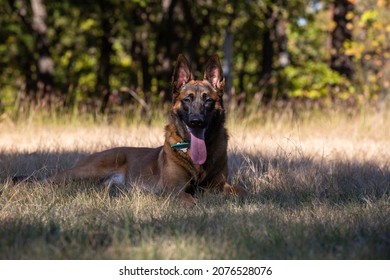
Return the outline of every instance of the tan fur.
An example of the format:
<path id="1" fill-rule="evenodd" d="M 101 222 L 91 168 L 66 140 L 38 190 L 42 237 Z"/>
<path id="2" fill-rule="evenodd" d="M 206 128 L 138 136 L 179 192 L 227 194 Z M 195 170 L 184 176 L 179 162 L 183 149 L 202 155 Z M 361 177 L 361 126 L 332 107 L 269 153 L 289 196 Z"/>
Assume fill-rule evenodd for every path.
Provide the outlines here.
<path id="1" fill-rule="evenodd" d="M 122 183 L 129 187 L 136 187 L 157 193 L 167 193 L 179 197 L 189 203 L 194 203 L 195 199 L 190 193 L 195 190 L 222 191 L 233 195 L 242 197 L 246 195 L 246 191 L 238 186 L 231 186 L 226 182 L 227 174 L 227 132 L 223 125 L 224 117 L 224 110 L 222 104 L 223 87 L 218 91 L 218 86 L 223 85 L 222 72 L 217 56 L 211 63 L 217 64 L 209 74 L 213 76 L 207 80 L 192 80 L 192 75 L 187 65 L 188 63 L 184 57 L 179 59 L 176 68 L 178 78 L 174 80 L 174 100 L 171 111 L 171 119 L 165 130 L 165 141 L 163 146 L 156 148 L 139 148 L 123 147 L 115 148 L 90 155 L 79 162 L 72 168 L 55 175 L 52 180 L 58 183 L 66 180 L 83 179 L 94 179 L 112 181 L 117 184 Z M 171 145 L 184 141 L 187 134 L 178 116 L 180 110 L 183 110 L 181 101 L 189 94 L 196 94 L 198 98 L 209 97 L 213 99 L 214 106 L 210 114 L 218 114 L 222 119 L 213 122 L 214 126 L 209 128 L 207 143 L 207 160 L 203 165 L 193 164 L 190 155 L 190 149 L 184 151 L 173 149 Z M 220 76 L 215 76 L 215 71 L 218 75 L 218 69 Z"/>

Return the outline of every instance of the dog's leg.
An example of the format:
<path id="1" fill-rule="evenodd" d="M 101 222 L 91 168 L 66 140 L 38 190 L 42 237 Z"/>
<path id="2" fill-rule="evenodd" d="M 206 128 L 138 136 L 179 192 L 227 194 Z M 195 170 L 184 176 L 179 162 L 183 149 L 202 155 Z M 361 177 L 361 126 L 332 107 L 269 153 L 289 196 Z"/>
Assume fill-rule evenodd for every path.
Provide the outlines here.
<path id="1" fill-rule="evenodd" d="M 104 152 L 93 154 L 87 157 L 79 162 L 73 167 L 64 171 L 60 172 L 47 180 L 56 183 L 61 183 L 68 180 L 81 180 L 85 179 L 108 180 L 112 179 L 116 180 L 115 182 L 119 180 L 122 181 L 121 183 L 125 184 L 126 176 L 126 158 L 125 154 L 121 153 L 117 153 L 109 151 L 104 151 Z"/>
<path id="2" fill-rule="evenodd" d="M 193 205 L 197 203 L 197 201 L 195 197 L 189 193 L 185 192 L 191 182 L 187 182 L 180 180 L 176 180 L 174 181 L 170 181 L 169 185 L 166 185 L 166 190 L 172 194 L 173 196 L 178 198 L 188 205 Z"/>
<path id="3" fill-rule="evenodd" d="M 74 167 L 60 172 L 47 180 L 50 182 L 52 182 L 57 184 L 72 180 L 80 180 L 95 179 L 97 180 L 104 179 L 108 176 L 107 172 L 102 172 L 102 170 L 98 169 L 91 168 L 90 166 L 86 166 L 78 167 L 80 166 L 76 166 Z"/>
<path id="4" fill-rule="evenodd" d="M 161 183 L 164 188 L 165 192 L 173 196 L 178 198 L 188 205 L 196 204 L 196 200 L 191 194 L 186 192 L 191 183 L 191 176 L 183 169 L 175 163 L 171 161 L 166 161 L 166 164 L 162 166 L 162 174 Z"/>

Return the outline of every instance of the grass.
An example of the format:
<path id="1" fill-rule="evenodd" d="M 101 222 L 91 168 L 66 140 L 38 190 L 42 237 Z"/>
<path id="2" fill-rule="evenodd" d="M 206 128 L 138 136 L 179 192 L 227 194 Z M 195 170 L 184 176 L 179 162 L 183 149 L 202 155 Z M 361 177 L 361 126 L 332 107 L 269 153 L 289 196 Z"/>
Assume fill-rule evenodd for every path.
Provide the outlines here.
<path id="1" fill-rule="evenodd" d="M 228 123 L 230 135 L 229 152 L 230 180 L 246 187 L 252 195 L 244 202 L 220 195 L 206 195 L 199 197 L 199 204 L 193 207 L 186 207 L 174 199 L 130 190 L 109 191 L 105 186 L 90 183 L 72 183 L 62 186 L 39 183 L 20 183 L 13 186 L 9 178 L 17 174 L 47 176 L 71 165 L 85 154 L 116 146 L 159 146 L 163 140 L 163 126 L 154 124 L 150 127 L 140 124 L 127 126 L 125 122 L 115 122 L 110 125 L 72 122 L 44 123 L 32 120 L 18 123 L 3 121 L 0 125 L 0 232 L 0 259 L 390 259 L 390 149 L 389 113 L 384 110 L 352 114 L 325 112 L 305 112 L 298 114 L 288 111 L 265 113 L 259 118 L 236 121 L 232 115 Z"/>

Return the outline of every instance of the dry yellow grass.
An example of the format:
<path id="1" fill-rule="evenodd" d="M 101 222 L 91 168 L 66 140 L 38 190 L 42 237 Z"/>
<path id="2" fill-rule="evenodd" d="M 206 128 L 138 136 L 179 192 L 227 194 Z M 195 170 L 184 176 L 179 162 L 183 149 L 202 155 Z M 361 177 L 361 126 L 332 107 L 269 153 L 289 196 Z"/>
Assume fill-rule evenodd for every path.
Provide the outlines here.
<path id="1" fill-rule="evenodd" d="M 287 112 L 251 120 L 238 121 L 231 118 L 228 125 L 230 134 L 229 153 L 230 179 L 245 186 L 253 195 L 243 203 L 220 196 L 205 195 L 199 198 L 199 205 L 192 208 L 185 208 L 175 200 L 137 192 L 125 191 L 110 196 L 106 189 L 90 183 L 55 186 L 23 183 L 14 187 L 7 179 L 16 174 L 44 176 L 70 166 L 84 154 L 118 146 L 157 146 L 163 143 L 163 127 L 141 125 L 71 124 L 1 123 L 0 150 L 0 175 L 3 182 L 0 186 L 0 258 L 150 258 L 176 259 L 245 258 L 307 259 L 313 258 L 345 259 L 390 258 L 390 165 L 390 131 L 386 125 L 390 122 L 389 113 L 381 111 L 354 115 L 325 113 L 294 115 Z"/>

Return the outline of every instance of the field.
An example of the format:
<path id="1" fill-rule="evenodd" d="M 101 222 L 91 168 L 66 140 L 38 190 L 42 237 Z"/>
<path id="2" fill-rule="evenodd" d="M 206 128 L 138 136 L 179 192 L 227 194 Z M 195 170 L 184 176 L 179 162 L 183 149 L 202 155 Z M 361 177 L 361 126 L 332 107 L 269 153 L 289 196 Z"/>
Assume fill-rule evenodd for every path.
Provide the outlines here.
<path id="1" fill-rule="evenodd" d="M 230 137 L 229 152 L 230 180 L 247 188 L 251 195 L 247 200 L 241 201 L 221 195 L 200 195 L 196 206 L 189 207 L 172 198 L 129 190 L 109 190 L 106 186 L 87 182 L 71 183 L 59 186 L 42 183 L 23 182 L 13 185 L 10 178 L 15 175 L 47 176 L 72 165 L 85 154 L 116 146 L 157 146 L 163 143 L 163 120 L 153 122 L 150 127 L 141 123 L 120 121 L 93 123 L 65 119 L 61 121 L 45 121 L 33 119 L 15 122 L 4 119 L 0 122 L 0 259 L 390 259 L 390 114 L 384 109 L 362 111 L 349 114 L 344 112 L 304 112 L 297 114 L 287 109 L 283 112 L 265 112 L 262 117 L 242 120 L 230 116 L 228 126 Z"/>

